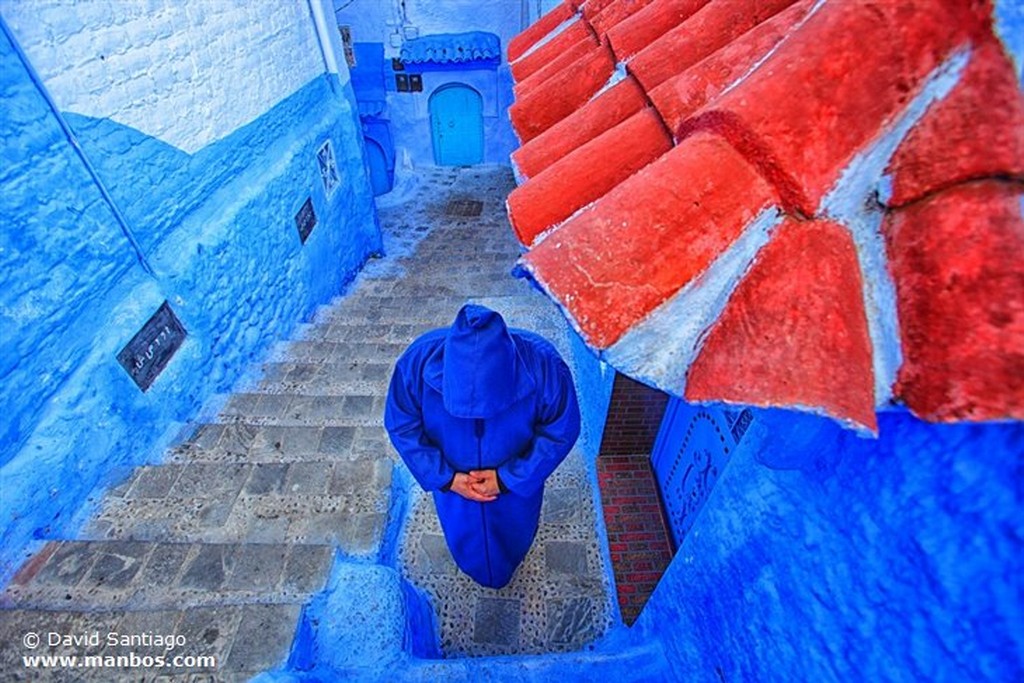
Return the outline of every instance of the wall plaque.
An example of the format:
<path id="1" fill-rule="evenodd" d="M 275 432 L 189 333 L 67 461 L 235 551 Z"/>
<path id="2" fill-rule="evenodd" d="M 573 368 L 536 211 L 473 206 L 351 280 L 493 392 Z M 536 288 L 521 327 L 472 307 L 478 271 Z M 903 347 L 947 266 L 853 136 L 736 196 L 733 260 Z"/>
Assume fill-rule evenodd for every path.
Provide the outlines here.
<path id="1" fill-rule="evenodd" d="M 296 226 L 302 243 L 304 244 L 312 231 L 316 224 L 317 220 L 310 196 L 305 201 L 295 217 Z"/>
<path id="2" fill-rule="evenodd" d="M 188 335 L 166 300 L 141 329 L 117 355 L 118 361 L 144 393 L 166 366 Z"/>

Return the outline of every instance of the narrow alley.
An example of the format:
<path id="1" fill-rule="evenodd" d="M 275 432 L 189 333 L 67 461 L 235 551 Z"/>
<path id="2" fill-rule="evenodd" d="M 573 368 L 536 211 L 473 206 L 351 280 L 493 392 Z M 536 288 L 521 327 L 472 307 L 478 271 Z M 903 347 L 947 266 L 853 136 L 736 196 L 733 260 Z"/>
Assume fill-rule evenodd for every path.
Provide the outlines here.
<path id="1" fill-rule="evenodd" d="M 1024 17 L 1020 0 L 0 0 L 0 662 L 0 681 L 180 683 L 543 683 L 1024 681 L 1024 494 L 1020 484 L 1024 415 Z"/>
<path id="2" fill-rule="evenodd" d="M 201 424 L 158 465 L 140 467 L 102 497 L 78 539 L 51 539 L 16 575 L 3 594 L 0 633 L 13 639 L 30 624 L 40 633 L 176 633 L 187 642 L 176 654 L 214 657 L 205 669 L 246 679 L 286 659 L 304 603 L 327 583 L 335 544 L 339 562 L 395 564 L 411 584 L 427 595 L 437 615 L 443 657 L 576 651 L 604 633 L 613 617 L 594 509 L 593 479 L 578 451 L 584 438 L 548 482 L 538 539 L 510 585 L 498 591 L 482 588 L 456 569 L 441 534 L 431 499 L 404 473 L 381 425 L 390 368 L 407 344 L 424 331 L 449 324 L 462 303 L 474 301 L 501 312 L 511 326 L 532 330 L 552 340 L 569 360 L 565 324 L 551 302 L 509 273 L 518 253 L 503 206 L 513 181 L 506 167 L 428 168 L 413 194 L 380 212 L 387 256 L 371 261 L 348 289 L 290 341 L 280 343 L 243 390 L 224 399 L 215 420 Z M 3 670 L 18 671 L 20 662 L 4 661 Z M 104 642 L 86 652 L 103 655 Z M 109 678 L 110 672 L 99 669 L 94 680 Z"/>

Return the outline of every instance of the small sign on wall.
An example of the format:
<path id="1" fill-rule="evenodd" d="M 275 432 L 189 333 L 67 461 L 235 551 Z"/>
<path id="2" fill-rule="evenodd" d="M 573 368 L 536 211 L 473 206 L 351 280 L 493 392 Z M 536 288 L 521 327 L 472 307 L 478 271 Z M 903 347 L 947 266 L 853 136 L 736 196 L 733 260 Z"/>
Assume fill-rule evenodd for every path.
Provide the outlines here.
<path id="1" fill-rule="evenodd" d="M 329 200 L 340 183 L 340 178 L 331 142 L 328 138 L 317 151 L 317 161 L 323 185 L 327 197 Z"/>
<path id="2" fill-rule="evenodd" d="M 140 330 L 117 355 L 118 361 L 142 391 L 146 392 L 180 347 L 187 335 L 186 331 L 166 300 Z"/>
<path id="3" fill-rule="evenodd" d="M 350 26 L 344 25 L 346 26 L 339 26 L 339 31 L 341 36 L 345 58 L 350 69 L 357 66 L 354 50 L 353 40 Z"/>
<path id="4" fill-rule="evenodd" d="M 315 211 L 312 203 L 311 196 L 307 198 L 295 216 L 295 222 L 301 243 L 304 244 L 315 226 L 317 222 Z"/>

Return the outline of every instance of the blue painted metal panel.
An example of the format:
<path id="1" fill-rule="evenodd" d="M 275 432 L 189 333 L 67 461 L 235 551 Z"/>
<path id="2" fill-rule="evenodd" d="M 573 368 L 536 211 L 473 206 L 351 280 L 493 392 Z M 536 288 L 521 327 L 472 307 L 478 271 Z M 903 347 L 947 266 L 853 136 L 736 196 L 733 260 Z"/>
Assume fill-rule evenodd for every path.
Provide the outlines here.
<path id="1" fill-rule="evenodd" d="M 469 165 L 481 163 L 483 159 L 483 133 L 482 98 L 473 88 L 460 84 L 451 84 L 438 89 L 430 98 L 430 114 L 435 162 L 439 165 Z"/>
<path id="2" fill-rule="evenodd" d="M 659 485 L 669 527 L 676 547 L 680 545 L 693 524 L 725 466 L 752 421 L 752 413 L 749 409 L 734 411 L 690 404 L 673 397 L 667 407 L 652 455 L 652 467 Z"/>

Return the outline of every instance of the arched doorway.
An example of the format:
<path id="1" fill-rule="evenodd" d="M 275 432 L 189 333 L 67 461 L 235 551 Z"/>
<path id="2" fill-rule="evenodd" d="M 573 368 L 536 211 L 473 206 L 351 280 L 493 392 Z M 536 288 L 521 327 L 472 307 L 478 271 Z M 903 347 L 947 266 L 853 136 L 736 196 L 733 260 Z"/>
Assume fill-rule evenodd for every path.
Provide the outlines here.
<path id="1" fill-rule="evenodd" d="M 389 176 L 387 159 L 383 149 L 375 140 L 366 137 L 365 142 L 367 162 L 371 184 L 374 196 L 378 196 L 389 192 L 392 188 L 392 182 Z"/>
<path id="2" fill-rule="evenodd" d="M 483 163 L 483 131 L 482 98 L 476 90 L 463 84 L 450 84 L 441 87 L 432 94 L 429 101 L 429 106 L 435 163 L 439 165 L 469 165 Z"/>

